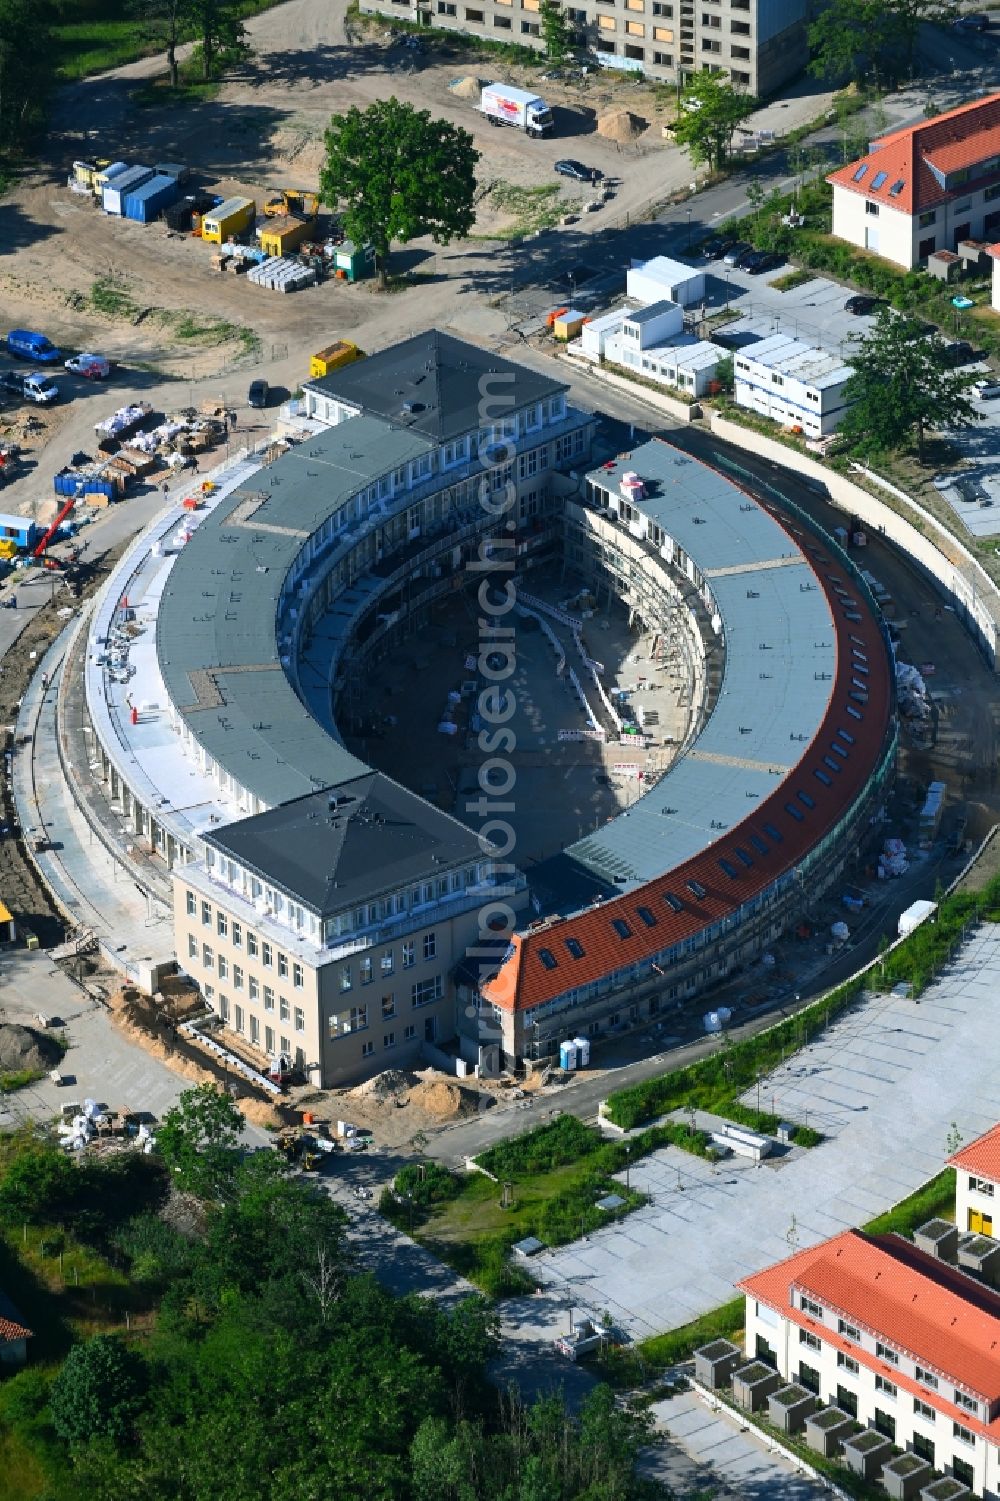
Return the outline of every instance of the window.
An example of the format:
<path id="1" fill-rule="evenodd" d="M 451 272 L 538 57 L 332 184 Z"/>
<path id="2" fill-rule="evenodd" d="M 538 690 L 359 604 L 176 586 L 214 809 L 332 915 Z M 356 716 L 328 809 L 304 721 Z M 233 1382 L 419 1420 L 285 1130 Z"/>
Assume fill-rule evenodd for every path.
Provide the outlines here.
<path id="1" fill-rule="evenodd" d="M 808 1330 L 799 1329 L 799 1343 L 817 1351 L 822 1348 L 822 1342 L 820 1338 Z"/>
<path id="2" fill-rule="evenodd" d="M 289 1039 L 285 1036 L 280 1036 L 279 1039 L 280 1052 L 286 1055 L 290 1055 L 291 1051 L 291 1044 Z"/>
<path id="3" fill-rule="evenodd" d="M 539 957 L 542 964 L 547 970 L 553 970 L 558 967 L 558 962 L 550 949 L 544 947 L 539 949 Z"/>
<path id="4" fill-rule="evenodd" d="M 852 1417 L 856 1419 L 858 1410 L 858 1399 L 856 1393 L 838 1384 L 836 1391 L 836 1406 L 846 1412 Z"/>
<path id="5" fill-rule="evenodd" d="M 874 1411 L 874 1426 L 876 1431 L 895 1442 L 896 1432 L 896 1422 L 893 1416 L 876 1407 Z"/>
<path id="6" fill-rule="evenodd" d="M 960 1441 L 972 1447 L 975 1443 L 975 1437 L 971 1430 L 956 1422 L 953 1422 L 953 1436 Z"/>
<path id="7" fill-rule="evenodd" d="M 494 28 L 512 30 L 512 23 L 510 17 L 500 16 L 494 16 L 493 21 Z"/>
<path id="8" fill-rule="evenodd" d="M 301 1033 L 305 1031 L 304 1014 L 303 1008 L 298 1007 L 294 1007 L 294 1026 L 296 1031 Z"/>
<path id="9" fill-rule="evenodd" d="M 278 956 L 278 974 L 280 978 L 287 978 L 288 974 L 288 959 L 286 955 L 279 951 Z"/>
<path id="10" fill-rule="evenodd" d="M 867 215 L 876 217 L 879 216 L 879 205 L 870 201 L 866 201 L 865 209 Z"/>
<path id="11" fill-rule="evenodd" d="M 698 881 L 690 880 L 685 883 L 687 887 L 698 900 L 704 899 L 707 893 L 704 887 Z"/>
<path id="12" fill-rule="evenodd" d="M 818 1396 L 820 1392 L 820 1375 L 817 1369 L 805 1363 L 800 1361 L 798 1372 L 798 1380 L 801 1385 Z"/>
<path id="13" fill-rule="evenodd" d="M 241 1034 L 244 1030 L 244 1010 L 242 1006 L 238 1004 L 235 1007 L 235 1030 Z"/>
<path id="14" fill-rule="evenodd" d="M 954 1395 L 955 1405 L 973 1413 L 978 1415 L 978 1402 L 967 1394 L 955 1388 Z"/>
<path id="15" fill-rule="evenodd" d="M 582 944 L 575 938 L 570 938 L 565 941 L 565 945 L 569 953 L 575 960 L 585 956 L 585 951 Z"/>
<path id="16" fill-rule="evenodd" d="M 203 926 L 211 926 L 212 918 L 212 909 L 210 903 L 203 900 L 201 904 L 201 920 Z"/>
<path id="17" fill-rule="evenodd" d="M 838 1352 L 837 1357 L 837 1367 L 851 1374 L 856 1375 L 859 1373 L 859 1362 L 848 1356 L 843 1352 Z"/>
<path id="18" fill-rule="evenodd" d="M 274 1050 L 274 1029 L 268 1025 L 265 1029 L 265 1048 L 268 1053 L 273 1054 Z"/>
<path id="19" fill-rule="evenodd" d="M 800 1303 L 802 1310 L 818 1318 L 822 1319 L 823 1315 L 823 1307 L 803 1294 Z"/>
<path id="20" fill-rule="evenodd" d="M 380 973 L 383 978 L 392 976 L 394 968 L 394 957 L 391 949 L 386 951 L 381 955 L 380 964 Z"/>
<path id="21" fill-rule="evenodd" d="M 347 1020 L 344 1026 L 344 1031 L 351 1032 L 367 1029 L 369 1021 L 367 1004 L 352 1008 L 347 1014 Z"/>
<path id="22" fill-rule="evenodd" d="M 381 1016 L 383 1021 L 393 1018 L 396 1014 L 396 1006 L 394 993 L 388 993 L 381 998 Z"/>
<path id="23" fill-rule="evenodd" d="M 203 943 L 202 950 L 202 962 L 204 967 L 208 969 L 214 968 L 214 951 L 211 946 Z"/>
<path id="24" fill-rule="evenodd" d="M 260 1027 L 258 1018 L 252 1014 L 250 1017 L 250 1041 L 255 1046 L 259 1046 L 260 1038 Z"/>
<path id="25" fill-rule="evenodd" d="M 899 1355 L 896 1350 L 879 1341 L 876 1341 L 875 1352 L 877 1357 L 893 1365 L 898 1366 L 899 1362 Z"/>
<path id="26" fill-rule="evenodd" d="M 933 1442 L 925 1435 L 915 1431 L 912 1436 L 912 1444 L 913 1452 L 919 1457 L 927 1461 L 933 1466 L 935 1462 L 935 1447 Z"/>
<path id="27" fill-rule="evenodd" d="M 217 934 L 221 937 L 228 937 L 228 916 L 221 911 L 217 911 Z"/>
<path id="28" fill-rule="evenodd" d="M 673 68 L 673 55 L 654 50 L 652 55 L 654 65 L 669 68 Z"/>
<path id="29" fill-rule="evenodd" d="M 402 967 L 405 969 L 413 966 L 415 962 L 415 946 L 413 940 L 405 940 L 402 945 Z"/>
<path id="30" fill-rule="evenodd" d="M 414 1008 L 430 1004 L 441 999 L 443 993 L 441 976 L 436 976 L 430 979 L 415 983 L 411 988 L 411 1001 Z"/>
<path id="31" fill-rule="evenodd" d="M 220 955 L 218 961 L 218 972 L 220 980 L 227 980 L 229 976 L 229 960 L 224 956 Z"/>
<path id="32" fill-rule="evenodd" d="M 606 31 L 614 31 L 616 24 L 615 17 L 602 14 L 599 14 L 597 18 L 599 29 Z M 604 3 L 610 3 L 609 0 L 604 0 Z M 610 0 L 611 4 L 614 0 Z"/>
<path id="33" fill-rule="evenodd" d="M 362 1045 L 361 1054 L 362 1058 L 368 1058 L 372 1056 L 374 1051 L 374 1042 L 368 1041 Z M 475 18 L 482 19 L 482 13 L 468 12 L 467 10 L 466 15 L 471 19 Z"/>
<path id="34" fill-rule="evenodd" d="M 905 180 L 901 179 L 897 179 L 891 186 L 889 190 L 889 196 L 893 198 L 898 197 L 903 191 L 905 187 Z"/>
<path id="35" fill-rule="evenodd" d="M 219 999 L 219 1014 L 224 1023 L 228 1023 L 230 1015 L 229 1001 L 227 996 L 220 994 Z"/>
<path id="36" fill-rule="evenodd" d="M 884 184 L 887 179 L 888 174 L 883 171 L 878 171 L 872 181 L 871 186 L 871 191 L 878 191 Z"/>
<path id="37" fill-rule="evenodd" d="M 346 965 L 341 968 L 339 979 L 339 987 L 341 992 L 349 991 L 352 987 L 352 971 L 350 965 Z"/>
<path id="38" fill-rule="evenodd" d="M 269 986 L 265 985 L 263 989 L 263 1001 L 265 1011 L 273 1012 L 275 1004 L 275 994 L 273 989 Z"/>
<path id="39" fill-rule="evenodd" d="M 863 164 L 857 168 L 852 179 L 855 182 L 860 182 L 869 169 L 867 164 Z"/>
<path id="40" fill-rule="evenodd" d="M 282 1022 L 288 1022 L 290 1013 L 289 1003 L 285 997 L 279 995 L 278 999 L 279 1003 L 279 1017 Z"/>
<path id="41" fill-rule="evenodd" d="M 257 958 L 259 951 L 259 946 L 257 936 L 249 931 L 247 937 L 247 952 L 250 957 Z"/>
<path id="42" fill-rule="evenodd" d="M 262 941 L 262 962 L 265 967 L 273 967 L 273 952 L 271 944 L 266 941 Z"/>
<path id="43" fill-rule="evenodd" d="M 684 910 L 682 901 L 675 895 L 671 893 L 664 893 L 664 900 L 674 913 L 679 913 Z"/>
<path id="44" fill-rule="evenodd" d="M 649 908 L 645 906 L 638 906 L 637 913 L 644 924 L 648 927 L 652 927 L 656 925 L 657 920 L 655 916 Z"/>
<path id="45" fill-rule="evenodd" d="M 928 1370 L 918 1365 L 915 1368 L 916 1380 L 932 1389 L 936 1390 L 939 1384 L 937 1376 Z"/>
<path id="46" fill-rule="evenodd" d="M 437 9 L 437 14 L 454 17 L 457 15 L 457 6 L 449 0 L 438 0 Z"/>
<path id="47" fill-rule="evenodd" d="M 368 956 L 361 959 L 359 966 L 359 977 L 361 985 L 366 985 L 372 982 L 373 974 L 373 963 L 371 957 Z"/>
<path id="48" fill-rule="evenodd" d="M 702 40 L 702 51 L 708 53 L 716 54 L 721 53 L 722 47 L 720 41 L 714 39 L 706 38 Z"/>
<path id="49" fill-rule="evenodd" d="M 860 1330 L 843 1319 L 838 1319 L 838 1332 L 845 1337 L 860 1343 L 861 1339 Z"/>
<path id="50" fill-rule="evenodd" d="M 404 1032 L 404 1041 L 412 1041 L 416 1035 L 416 1029 L 415 1025 L 411 1024 L 405 1027 Z"/>
<path id="51" fill-rule="evenodd" d="M 731 33 L 738 35 L 749 35 L 751 28 L 749 23 L 741 21 L 731 20 Z"/>
<path id="52" fill-rule="evenodd" d="M 968 1186 L 970 1190 L 992 1198 L 994 1195 L 994 1184 L 986 1180 L 974 1177 L 969 1177 Z"/>
<path id="53" fill-rule="evenodd" d="M 423 940 L 423 959 L 426 962 L 436 957 L 436 934 L 432 932 L 424 935 Z"/>
<path id="54" fill-rule="evenodd" d="M 303 988 L 304 980 L 302 963 L 295 962 L 293 965 L 293 986 L 296 988 Z"/>
<path id="55" fill-rule="evenodd" d="M 626 33 L 633 36 L 643 37 L 645 34 L 645 27 L 643 23 L 627 20 L 625 27 Z"/>
<path id="56" fill-rule="evenodd" d="M 885 1378 L 877 1374 L 875 1378 L 875 1390 L 888 1397 L 893 1398 L 897 1397 L 897 1387 Z"/>
<path id="57" fill-rule="evenodd" d="M 188 934 L 188 958 L 197 958 L 198 952 L 198 942 L 193 934 Z"/>
<path id="58" fill-rule="evenodd" d="M 653 37 L 654 41 L 668 43 L 672 43 L 674 39 L 674 34 L 671 28 L 653 26 Z"/>
<path id="59" fill-rule="evenodd" d="M 234 921 L 232 925 L 232 942 L 235 947 L 241 948 L 243 940 L 243 932 L 242 925 L 238 922 Z"/>
<path id="60" fill-rule="evenodd" d="M 913 1404 L 913 1408 L 914 1414 L 929 1422 L 933 1423 L 936 1419 L 935 1410 L 928 1404 L 914 1397 Z"/>
<path id="61" fill-rule="evenodd" d="M 242 967 L 238 965 L 234 965 L 233 970 L 233 979 L 234 989 L 241 990 L 244 988 L 244 972 Z"/>
<path id="62" fill-rule="evenodd" d="M 258 980 L 253 976 L 249 976 L 249 997 L 251 1001 L 255 1001 L 259 999 L 259 993 L 260 989 Z"/>
<path id="63" fill-rule="evenodd" d="M 197 904 L 195 896 L 193 892 L 189 890 L 186 893 L 186 911 L 188 916 L 195 916 L 197 912 Z"/>
<path id="64" fill-rule="evenodd" d="M 955 1455 L 952 1461 L 952 1473 L 955 1479 L 972 1489 L 975 1479 L 973 1466 Z"/>

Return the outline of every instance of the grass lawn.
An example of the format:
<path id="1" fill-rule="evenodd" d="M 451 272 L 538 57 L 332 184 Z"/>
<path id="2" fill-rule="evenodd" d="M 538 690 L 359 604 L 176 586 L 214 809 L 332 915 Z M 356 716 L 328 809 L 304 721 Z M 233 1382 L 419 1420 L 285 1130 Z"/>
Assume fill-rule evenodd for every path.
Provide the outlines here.
<path id="1" fill-rule="evenodd" d="M 54 73 L 59 82 L 71 82 L 118 67 L 163 50 L 159 41 L 150 38 L 147 26 L 140 14 L 122 15 L 125 9 L 120 0 L 66 0 L 59 13 L 61 18 L 52 28 Z M 239 0 L 234 9 L 244 19 L 269 9 L 281 0 Z"/>
<path id="2" fill-rule="evenodd" d="M 481 1173 L 470 1173 L 458 1196 L 437 1208 L 421 1229 L 420 1238 L 432 1239 L 439 1244 L 479 1240 L 514 1229 L 518 1231 L 518 1239 L 531 1233 L 533 1224 L 547 1200 L 575 1184 L 581 1177 L 581 1163 L 575 1162 L 552 1170 L 529 1181 L 516 1183 L 514 1187 L 514 1208 L 500 1208 L 501 1187 Z"/>
<path id="3" fill-rule="evenodd" d="M 44 1494 L 47 1482 L 47 1476 L 37 1457 L 21 1436 L 11 1430 L 4 1428 L 0 1430 L 0 1501 L 33 1501 Z"/>

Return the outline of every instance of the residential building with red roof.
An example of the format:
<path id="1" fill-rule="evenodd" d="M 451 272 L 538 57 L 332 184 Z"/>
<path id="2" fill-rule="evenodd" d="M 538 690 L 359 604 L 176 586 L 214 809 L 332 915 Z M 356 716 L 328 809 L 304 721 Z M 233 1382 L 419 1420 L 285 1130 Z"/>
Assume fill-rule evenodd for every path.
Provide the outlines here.
<path id="1" fill-rule="evenodd" d="M 5 1293 L 0 1292 L 0 1367 L 17 1367 L 25 1364 L 27 1357 L 27 1341 L 33 1337 L 33 1332 L 22 1323 L 20 1315 Z"/>
<path id="2" fill-rule="evenodd" d="M 960 241 L 992 241 L 1000 230 L 1000 94 L 993 94 L 932 118 L 876 138 L 865 155 L 831 173 L 826 180 L 833 186 L 833 235 L 907 269 L 921 265 L 934 251 L 955 251 Z"/>
<path id="3" fill-rule="evenodd" d="M 1000 1232 L 1000 1219 L 994 1228 L 997 1212 L 996 1205 L 1000 1198 L 1000 1124 L 960 1149 L 947 1160 L 956 1170 L 956 1222 L 960 1230 L 992 1237 Z"/>
<path id="4" fill-rule="evenodd" d="M 1000 1495 L 1000 1294 L 953 1265 L 895 1235 L 871 1235 L 851 1229 L 743 1279 L 737 1286 L 746 1296 L 746 1350 L 829 1403 L 889 1437 L 898 1448 L 914 1452 L 982 1497 Z"/>

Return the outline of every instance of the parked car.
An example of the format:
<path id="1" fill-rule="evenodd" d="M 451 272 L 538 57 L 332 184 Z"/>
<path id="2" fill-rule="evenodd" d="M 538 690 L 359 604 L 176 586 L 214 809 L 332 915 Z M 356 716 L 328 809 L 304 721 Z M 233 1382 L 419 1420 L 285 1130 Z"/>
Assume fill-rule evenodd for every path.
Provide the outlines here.
<path id="1" fill-rule="evenodd" d="M 749 242 L 737 241 L 723 255 L 724 264 L 731 267 L 737 267 L 742 257 L 753 250 L 753 246 Z"/>
<path id="2" fill-rule="evenodd" d="M 976 359 L 976 353 L 971 343 L 967 341 L 952 341 L 945 344 L 944 355 L 944 362 L 950 368 L 957 368 L 970 363 Z"/>
<path id="3" fill-rule="evenodd" d="M 758 250 L 751 246 L 739 257 L 735 264 L 737 269 L 745 271 L 749 271 L 757 262 L 764 252 Z"/>
<path id="4" fill-rule="evenodd" d="M 704 259 L 715 260 L 724 256 L 735 243 L 732 238 L 719 235 L 711 235 L 700 245 L 700 253 Z"/>
<path id="5" fill-rule="evenodd" d="M 845 303 L 844 308 L 847 313 L 854 315 L 870 315 L 876 313 L 880 308 L 888 305 L 884 299 L 867 294 L 861 294 L 850 297 Z"/>
<path id="6" fill-rule="evenodd" d="M 745 264 L 743 268 L 753 275 L 759 275 L 773 270 L 784 264 L 786 258 L 782 253 L 775 251 L 756 251 L 749 264 Z"/>
<path id="7" fill-rule="evenodd" d="M 262 409 L 267 407 L 269 399 L 269 386 L 267 380 L 257 379 L 250 384 L 248 395 L 248 404 L 251 408 Z"/>
<path id="8" fill-rule="evenodd" d="M 989 29 L 991 22 L 989 15 L 982 13 L 973 13 L 960 16 L 954 21 L 954 28 L 963 31 L 981 32 Z"/>
<path id="9" fill-rule="evenodd" d="M 573 179 L 580 182 L 591 183 L 596 183 L 602 176 L 601 172 L 572 159 L 561 159 L 554 164 L 554 169 L 556 173 Z"/>
<path id="10" fill-rule="evenodd" d="M 81 353 L 68 359 L 64 363 L 64 368 L 68 371 L 92 380 L 99 380 L 108 378 L 111 370 L 110 362 L 103 356 L 93 353 Z"/>
<path id="11" fill-rule="evenodd" d="M 50 364 L 61 360 L 62 352 L 53 345 L 43 333 L 27 330 L 11 330 L 7 336 L 7 347 L 12 357 L 27 359 L 40 363 Z"/>
<path id="12" fill-rule="evenodd" d="M 989 400 L 1000 397 L 1000 376 L 991 375 L 977 380 L 973 387 L 973 394 L 983 400 Z"/>
<path id="13" fill-rule="evenodd" d="M 3 385 L 18 397 L 36 404 L 49 405 L 59 398 L 59 389 L 48 375 L 34 372 L 26 373 L 11 371 L 4 373 Z"/>

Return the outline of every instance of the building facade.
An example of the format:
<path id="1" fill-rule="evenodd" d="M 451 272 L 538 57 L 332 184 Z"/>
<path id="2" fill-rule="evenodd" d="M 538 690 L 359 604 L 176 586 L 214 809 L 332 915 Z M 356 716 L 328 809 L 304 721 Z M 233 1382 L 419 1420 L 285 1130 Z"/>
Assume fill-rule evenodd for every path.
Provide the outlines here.
<path id="1" fill-rule="evenodd" d="M 981 1497 L 1000 1495 L 1000 1295 L 974 1278 L 895 1235 L 873 1236 L 852 1229 L 745 1279 L 737 1286 L 746 1294 L 746 1353 L 770 1364 L 784 1377 L 889 1438 L 898 1449 L 913 1452 Z"/>
<path id="2" fill-rule="evenodd" d="M 1000 228 L 1000 94 L 994 94 L 920 123 L 874 139 L 867 154 L 827 176 L 833 188 L 833 235 L 907 269 L 918 267 L 937 251 L 955 252 L 960 241 L 994 241 Z"/>
<path id="3" fill-rule="evenodd" d="M 991 1237 L 1000 1236 L 1000 1218 L 997 1207 L 1000 1196 L 1000 1126 L 996 1126 L 979 1138 L 963 1147 L 949 1158 L 947 1163 L 956 1169 L 956 1224 L 960 1231 Z"/>
<path id="4" fill-rule="evenodd" d="M 799 430 L 810 438 L 825 437 L 836 431 L 848 407 L 845 391 L 853 371 L 840 357 L 807 345 L 786 335 L 775 334 L 736 352 L 733 357 L 735 397 L 737 404 L 751 409 L 788 428 Z"/>
<path id="5" fill-rule="evenodd" d="M 581 0 L 562 6 L 579 48 L 589 50 L 601 66 L 644 74 L 654 80 L 679 84 L 700 71 L 726 71 L 735 85 L 754 95 L 767 96 L 800 73 L 808 61 L 806 4 L 801 0 Z M 384 15 L 440 29 L 543 50 L 544 42 L 539 20 L 540 0 L 361 0 L 362 12 Z"/>

